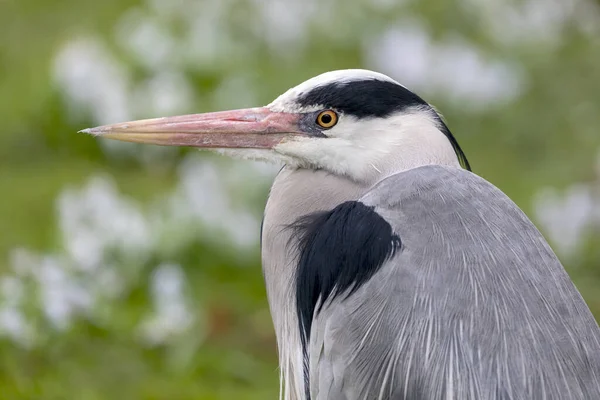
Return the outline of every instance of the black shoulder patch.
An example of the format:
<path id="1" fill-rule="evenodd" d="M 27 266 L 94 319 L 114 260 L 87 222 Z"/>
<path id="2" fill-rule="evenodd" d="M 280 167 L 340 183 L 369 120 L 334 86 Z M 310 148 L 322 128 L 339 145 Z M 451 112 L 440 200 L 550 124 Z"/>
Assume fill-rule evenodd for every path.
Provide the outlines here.
<path id="1" fill-rule="evenodd" d="M 365 283 L 378 271 L 385 261 L 401 248 L 401 240 L 392 230 L 390 224 L 371 208 L 358 201 L 348 201 L 329 211 L 312 214 L 302 217 L 293 225 L 299 238 L 299 258 L 296 279 L 296 305 L 305 358 L 307 360 L 307 345 L 309 341 L 313 316 L 318 314 L 326 301 L 330 301 L 345 293 L 347 298 Z"/>
<path id="2" fill-rule="evenodd" d="M 408 107 L 428 104 L 413 92 L 393 82 L 373 79 L 345 82 L 334 82 L 317 87 L 299 96 L 297 103 L 302 106 L 312 106 L 321 105 L 327 108 L 332 108 L 344 113 L 360 118 L 373 117 L 384 117 Z"/>

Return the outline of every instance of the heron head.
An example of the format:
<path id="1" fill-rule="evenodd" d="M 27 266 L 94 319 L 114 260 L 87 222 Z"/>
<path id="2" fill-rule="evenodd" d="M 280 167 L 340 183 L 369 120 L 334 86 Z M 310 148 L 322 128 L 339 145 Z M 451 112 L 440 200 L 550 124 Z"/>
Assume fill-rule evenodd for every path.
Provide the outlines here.
<path id="1" fill-rule="evenodd" d="M 87 129 L 83 132 L 123 141 L 172 146 L 185 146 L 217 150 L 237 158 L 250 158 L 281 162 L 298 168 L 321 169 L 359 181 L 378 179 L 383 175 L 426 164 L 462 165 L 469 169 L 467 160 L 455 139 L 433 107 L 411 91 L 385 75 L 365 70 L 340 70 L 325 73 L 308 80 L 284 93 L 267 106 L 254 108 L 133 121 Z"/>

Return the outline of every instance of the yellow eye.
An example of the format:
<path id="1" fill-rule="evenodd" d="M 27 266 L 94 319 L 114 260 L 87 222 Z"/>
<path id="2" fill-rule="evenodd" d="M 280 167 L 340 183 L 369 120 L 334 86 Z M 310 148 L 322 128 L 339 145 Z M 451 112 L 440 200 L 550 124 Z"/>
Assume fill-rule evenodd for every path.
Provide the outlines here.
<path id="1" fill-rule="evenodd" d="M 336 124 L 338 120 L 338 116 L 334 111 L 330 110 L 326 110 L 318 114 L 316 121 L 317 124 L 322 127 L 327 129 L 331 128 Z"/>

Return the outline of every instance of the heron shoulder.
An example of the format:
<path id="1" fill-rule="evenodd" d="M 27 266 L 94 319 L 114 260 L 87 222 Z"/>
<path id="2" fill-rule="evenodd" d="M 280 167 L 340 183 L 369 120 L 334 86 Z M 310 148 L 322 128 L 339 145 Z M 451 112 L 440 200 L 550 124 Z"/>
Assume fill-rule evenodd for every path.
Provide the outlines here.
<path id="1" fill-rule="evenodd" d="M 543 236 L 523 211 L 501 190 L 485 179 L 467 170 L 457 167 L 441 165 L 426 165 L 395 174 L 382 180 L 359 200 L 366 205 L 372 207 L 395 227 L 407 224 L 406 218 L 414 220 L 419 219 L 423 222 L 428 220 L 450 232 L 456 224 L 468 225 L 470 230 L 491 230 L 503 229 L 534 237 L 548 252 L 553 253 Z M 490 221 L 486 216 L 494 216 L 500 225 L 492 228 Z M 443 225 L 444 219 L 453 224 L 447 226 Z M 518 240 L 519 235 L 515 235 L 513 240 Z M 445 219 L 439 217 L 444 215 L 450 217 Z"/>
<path id="2" fill-rule="evenodd" d="M 395 206 L 404 200 L 414 198 L 419 196 L 437 193 L 438 197 L 442 193 L 448 194 L 451 198 L 456 199 L 467 197 L 471 200 L 476 200 L 477 196 L 491 196 L 510 200 L 503 192 L 488 181 L 472 172 L 458 167 L 443 165 L 425 165 L 403 171 L 387 177 L 379 182 L 367 193 L 360 199 L 363 203 L 373 206 Z"/>

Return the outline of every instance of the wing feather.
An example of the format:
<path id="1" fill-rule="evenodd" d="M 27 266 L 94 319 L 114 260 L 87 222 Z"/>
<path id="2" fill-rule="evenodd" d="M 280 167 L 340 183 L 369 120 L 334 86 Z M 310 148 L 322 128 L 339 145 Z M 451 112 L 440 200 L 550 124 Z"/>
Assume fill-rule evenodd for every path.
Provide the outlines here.
<path id="1" fill-rule="evenodd" d="M 519 208 L 499 190 L 485 180 L 465 170 L 439 166 L 426 166 L 392 176 L 381 182 L 361 200 L 388 221 L 404 246 L 352 295 L 337 297 L 314 316 L 310 344 L 310 376 L 312 400 L 428 399 L 558 399 L 600 399 L 600 328 L 561 264 L 541 234 Z"/>

